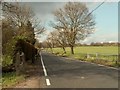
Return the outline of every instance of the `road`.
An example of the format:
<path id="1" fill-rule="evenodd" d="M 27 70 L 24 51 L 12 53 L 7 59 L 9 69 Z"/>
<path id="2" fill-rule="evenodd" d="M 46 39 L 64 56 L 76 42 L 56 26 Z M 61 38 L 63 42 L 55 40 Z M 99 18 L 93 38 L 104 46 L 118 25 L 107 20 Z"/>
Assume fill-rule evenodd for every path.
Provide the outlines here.
<path id="1" fill-rule="evenodd" d="M 102 66 L 98 66 L 97 64 L 93 64 L 85 62 L 81 62 L 80 60 L 75 60 L 66 58 L 53 55 L 48 53 L 42 52 L 41 54 L 42 58 L 41 58 L 44 64 L 44 70 L 42 71 L 46 71 L 46 74 L 43 74 L 42 78 L 41 76 L 41 82 L 40 87 L 43 88 L 118 88 L 118 70 L 109 68 Z"/>

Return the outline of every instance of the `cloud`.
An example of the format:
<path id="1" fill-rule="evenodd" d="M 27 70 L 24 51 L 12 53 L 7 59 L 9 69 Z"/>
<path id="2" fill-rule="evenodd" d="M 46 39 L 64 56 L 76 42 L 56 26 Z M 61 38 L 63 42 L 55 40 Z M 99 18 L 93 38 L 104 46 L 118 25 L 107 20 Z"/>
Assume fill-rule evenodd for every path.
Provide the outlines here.
<path id="1" fill-rule="evenodd" d="M 48 23 L 54 19 L 53 16 L 52 12 L 61 7 L 63 7 L 63 5 L 67 2 L 49 2 L 51 1 L 47 2 L 37 2 L 33 1 L 35 2 L 27 2 L 25 3 L 32 7 L 33 10 L 38 18 L 38 20 L 41 20 L 43 25 L 46 27 L 47 31 L 42 35 L 39 35 L 35 37 L 37 38 L 41 41 L 44 41 L 47 37 L 49 33 L 53 30 L 49 25 L 50 24 Z M 97 27 L 97 30 L 95 30 L 95 34 L 87 38 L 83 41 L 80 41 L 84 43 L 98 42 L 113 41 L 119 40 L 118 39 L 118 34 L 116 33 L 107 33 L 105 34 L 103 29 L 101 27 L 101 29 Z M 86 4 L 90 9 L 91 10 L 92 10 L 101 3 L 99 2 L 86 2 Z M 97 34 L 100 33 L 102 34 Z"/>
<path id="2" fill-rule="evenodd" d="M 86 6 L 90 8 L 88 9 L 93 9 L 101 3 L 102 2 L 85 2 L 85 4 L 88 5 Z"/>
<path id="3" fill-rule="evenodd" d="M 118 33 L 107 33 L 109 34 L 96 35 L 91 36 L 87 38 L 83 41 L 80 42 L 82 43 L 90 44 L 92 42 L 105 42 L 114 41 L 118 41 Z"/>

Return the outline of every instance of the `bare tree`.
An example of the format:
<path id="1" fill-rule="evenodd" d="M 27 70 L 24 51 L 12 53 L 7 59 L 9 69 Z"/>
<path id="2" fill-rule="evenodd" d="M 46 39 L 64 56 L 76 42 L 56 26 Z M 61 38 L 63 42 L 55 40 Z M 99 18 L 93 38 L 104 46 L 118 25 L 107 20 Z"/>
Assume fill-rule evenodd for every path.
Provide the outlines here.
<path id="1" fill-rule="evenodd" d="M 17 35 L 24 36 L 24 37 L 30 39 L 28 40 L 33 40 L 30 42 L 34 43 L 35 41 L 35 34 L 42 34 L 45 30 L 45 29 L 38 20 L 38 18 L 37 20 L 33 10 L 30 8 L 30 6 L 23 4 L 23 5 L 19 3 L 5 3 L 4 1 L 3 6 L 3 10 L 2 8 L 3 12 L 3 17 L 4 17 L 11 21 L 14 25 L 11 26 L 14 26 L 14 30 L 16 26 L 17 30 Z"/>
<path id="2" fill-rule="evenodd" d="M 47 45 L 47 48 L 48 46 L 51 50 L 51 52 L 53 52 L 53 48 L 52 50 L 53 46 L 53 43 L 51 37 L 48 37 L 46 41 Z"/>
<path id="3" fill-rule="evenodd" d="M 34 31 L 36 35 L 38 35 L 43 34 L 46 30 L 46 28 L 44 26 L 43 27 L 39 21 L 35 26 L 36 28 Z"/>
<path id="4" fill-rule="evenodd" d="M 2 7 L 3 11 L 3 17 L 7 17 L 9 19 L 13 20 L 14 23 L 15 21 L 16 26 L 21 27 L 23 25 L 27 24 L 27 22 L 33 20 L 33 19 L 35 15 L 31 8 L 24 4 L 25 5 L 21 5 L 18 3 L 8 3 L 4 2 L 3 5 L 3 9 Z"/>
<path id="5" fill-rule="evenodd" d="M 64 33 L 66 39 L 67 37 L 67 42 L 71 48 L 71 54 L 74 54 L 74 46 L 76 42 L 77 41 L 84 40 L 89 34 L 93 33 L 94 28 L 95 24 L 95 22 L 93 18 L 92 14 L 89 14 L 89 11 L 85 4 L 78 2 L 71 2 L 67 3 L 64 7 L 57 10 L 53 13 L 55 17 L 55 23 L 52 23 L 53 28 L 54 28 L 60 31 L 61 30 L 65 30 L 63 31 Z"/>
<path id="6" fill-rule="evenodd" d="M 61 31 L 57 30 L 56 32 L 56 30 L 52 32 L 51 31 L 50 35 L 52 38 L 53 43 L 57 46 L 63 47 L 62 48 L 64 52 L 65 53 L 66 53 L 65 46 L 66 48 L 67 42 L 67 41 L 64 34 L 63 30 Z"/>

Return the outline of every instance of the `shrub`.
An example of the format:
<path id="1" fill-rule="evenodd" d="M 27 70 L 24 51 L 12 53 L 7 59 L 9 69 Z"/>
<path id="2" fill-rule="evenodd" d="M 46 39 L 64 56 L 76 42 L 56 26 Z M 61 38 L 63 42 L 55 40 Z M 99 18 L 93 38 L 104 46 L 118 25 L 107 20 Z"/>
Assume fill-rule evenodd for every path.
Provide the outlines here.
<path id="1" fill-rule="evenodd" d="M 12 56 L 7 55 L 3 55 L 2 58 L 2 67 L 6 67 L 11 65 L 13 61 L 14 60 L 10 57 Z"/>
<path id="2" fill-rule="evenodd" d="M 24 52 L 26 61 L 31 60 L 32 60 L 32 63 L 34 63 L 35 57 L 37 54 L 37 49 L 33 46 L 35 45 L 30 44 L 30 43 L 25 41 L 21 39 L 19 39 L 16 44 L 16 51 L 19 51 L 20 50 Z"/>

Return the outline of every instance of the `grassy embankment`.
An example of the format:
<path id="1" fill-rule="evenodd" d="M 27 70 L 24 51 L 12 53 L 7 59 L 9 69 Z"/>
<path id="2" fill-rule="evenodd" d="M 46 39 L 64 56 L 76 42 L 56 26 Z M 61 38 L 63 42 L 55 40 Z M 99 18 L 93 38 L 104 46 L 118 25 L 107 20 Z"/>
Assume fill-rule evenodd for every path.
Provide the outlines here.
<path id="1" fill-rule="evenodd" d="M 15 71 L 11 71 L 9 72 L 2 72 L 1 76 L 0 77 L 1 77 L 0 80 L 1 83 L 3 88 L 5 88 L 10 87 L 23 80 L 24 80 L 24 77 L 26 76 L 22 75 L 18 75 L 20 76 L 16 75 Z M 1 67 L 3 67 L 8 66 L 12 64 L 12 60 L 10 56 L 5 55 L 4 54 L 2 58 L 2 62 L 1 65 L 2 63 Z"/>
<path id="2" fill-rule="evenodd" d="M 10 87 L 13 85 L 17 84 L 18 82 L 23 81 L 25 76 L 23 75 L 21 75 L 17 76 L 15 72 L 11 72 L 7 73 L 2 73 L 2 86 L 3 88 Z"/>
<path id="3" fill-rule="evenodd" d="M 116 66 L 116 62 L 118 59 L 118 55 L 117 57 L 118 53 L 118 47 L 116 46 L 82 46 L 78 47 L 75 47 L 74 50 L 75 54 L 73 56 L 70 52 L 70 48 L 68 46 L 66 49 L 67 53 L 65 54 L 63 54 L 63 52 L 62 48 L 53 48 L 53 53 L 60 56 L 64 56 L 73 58 L 81 60 L 85 60 L 88 61 L 102 64 L 112 66 Z M 50 51 L 52 50 L 48 49 L 49 52 L 52 52 Z"/>

